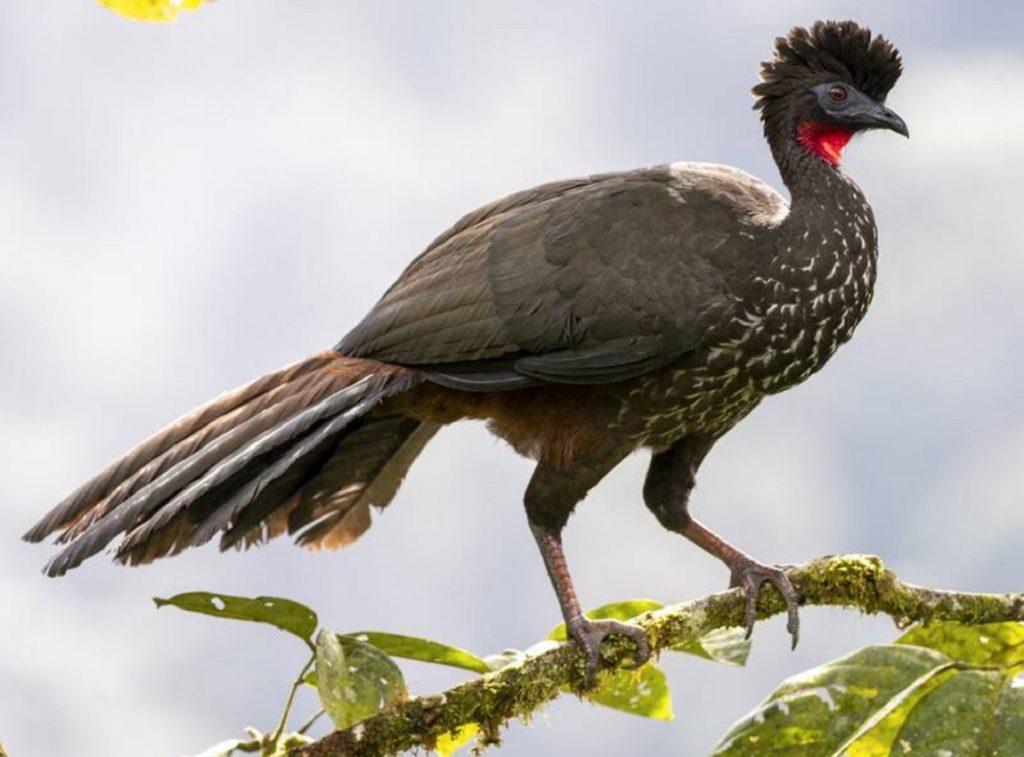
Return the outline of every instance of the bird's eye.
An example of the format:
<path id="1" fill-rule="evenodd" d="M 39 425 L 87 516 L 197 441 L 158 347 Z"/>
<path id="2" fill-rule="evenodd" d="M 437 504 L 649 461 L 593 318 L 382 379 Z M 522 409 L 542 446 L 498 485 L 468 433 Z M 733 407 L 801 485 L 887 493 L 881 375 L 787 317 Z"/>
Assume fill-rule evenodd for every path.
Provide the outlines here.
<path id="1" fill-rule="evenodd" d="M 830 100 L 834 102 L 841 102 L 846 100 L 848 96 L 848 92 L 846 88 L 840 85 L 832 85 L 827 91 L 827 95 Z"/>

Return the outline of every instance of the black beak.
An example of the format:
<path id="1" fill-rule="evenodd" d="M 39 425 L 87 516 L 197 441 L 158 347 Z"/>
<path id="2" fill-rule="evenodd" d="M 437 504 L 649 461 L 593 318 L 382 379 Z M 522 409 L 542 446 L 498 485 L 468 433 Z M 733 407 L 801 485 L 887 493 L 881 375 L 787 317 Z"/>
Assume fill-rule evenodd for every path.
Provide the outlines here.
<path id="1" fill-rule="evenodd" d="M 888 129 L 909 138 L 909 130 L 903 119 L 892 110 L 872 100 L 865 98 L 865 102 L 855 104 L 844 113 L 844 119 L 861 128 L 869 129 L 874 128 Z"/>

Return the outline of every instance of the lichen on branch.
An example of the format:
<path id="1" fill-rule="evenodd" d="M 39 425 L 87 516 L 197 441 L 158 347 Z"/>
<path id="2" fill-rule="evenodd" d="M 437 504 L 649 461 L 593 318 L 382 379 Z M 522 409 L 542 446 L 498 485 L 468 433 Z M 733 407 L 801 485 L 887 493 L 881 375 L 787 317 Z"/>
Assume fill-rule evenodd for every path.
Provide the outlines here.
<path id="1" fill-rule="evenodd" d="M 478 741 L 485 745 L 499 742 L 500 729 L 512 719 L 526 719 L 567 689 L 585 697 L 585 658 L 572 644 L 566 644 L 456 686 L 440 694 L 417 697 L 400 702 L 349 730 L 335 732 L 291 753 L 305 757 L 383 757 L 415 748 L 433 748 L 438 737 L 474 723 L 480 727 Z M 947 621 L 976 624 L 1024 620 L 1024 594 L 978 594 L 921 587 L 901 581 L 878 557 L 865 555 L 828 556 L 785 570 L 806 606 L 838 606 L 856 608 L 867 614 L 888 614 L 901 628 L 914 622 Z M 712 630 L 742 625 L 745 601 L 742 590 L 734 589 L 645 614 L 634 621 L 646 631 L 653 652 L 692 643 Z M 635 650 L 632 641 L 612 636 L 602 647 L 601 667 L 602 671 L 630 664 Z M 764 619 L 786 611 L 785 602 L 775 589 L 765 589 L 758 602 L 758 619 Z"/>

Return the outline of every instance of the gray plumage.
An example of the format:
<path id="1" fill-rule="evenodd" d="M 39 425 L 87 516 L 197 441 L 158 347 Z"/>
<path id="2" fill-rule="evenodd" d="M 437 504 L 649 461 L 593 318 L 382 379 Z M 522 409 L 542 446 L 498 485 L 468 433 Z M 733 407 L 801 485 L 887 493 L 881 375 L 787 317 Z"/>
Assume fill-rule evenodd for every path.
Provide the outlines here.
<path id="1" fill-rule="evenodd" d="M 786 205 L 775 191 L 747 174 L 726 167 L 694 164 L 661 167 L 555 183 L 499 201 L 465 218 L 414 261 L 363 321 L 336 348 L 343 354 L 378 359 L 441 374 L 449 385 L 461 386 L 455 376 L 465 374 L 464 389 L 493 375 L 519 374 L 519 386 L 531 385 L 530 379 L 559 383 L 603 383 L 633 378 L 672 362 L 704 341 L 708 324 L 725 316 L 736 304 L 731 289 L 746 242 L 745 237 L 774 222 Z"/>

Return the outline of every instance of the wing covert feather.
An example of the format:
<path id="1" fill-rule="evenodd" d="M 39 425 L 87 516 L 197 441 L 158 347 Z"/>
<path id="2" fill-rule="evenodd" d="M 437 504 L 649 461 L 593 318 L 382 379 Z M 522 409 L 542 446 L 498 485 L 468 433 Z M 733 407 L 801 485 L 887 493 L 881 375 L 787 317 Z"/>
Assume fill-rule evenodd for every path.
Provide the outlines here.
<path id="1" fill-rule="evenodd" d="M 698 346 L 709 325 L 736 305 L 729 288 L 730 268 L 742 243 L 736 232 L 756 226 L 785 205 L 774 191 L 740 171 L 694 165 L 685 171 L 669 166 L 556 183 L 513 195 L 470 214 L 437 239 L 407 269 L 362 322 L 336 348 L 343 353 L 436 371 L 441 382 L 456 386 L 464 375 L 468 386 L 512 388 L 540 381 L 563 383 L 602 383 L 630 378 L 665 365 Z"/>

